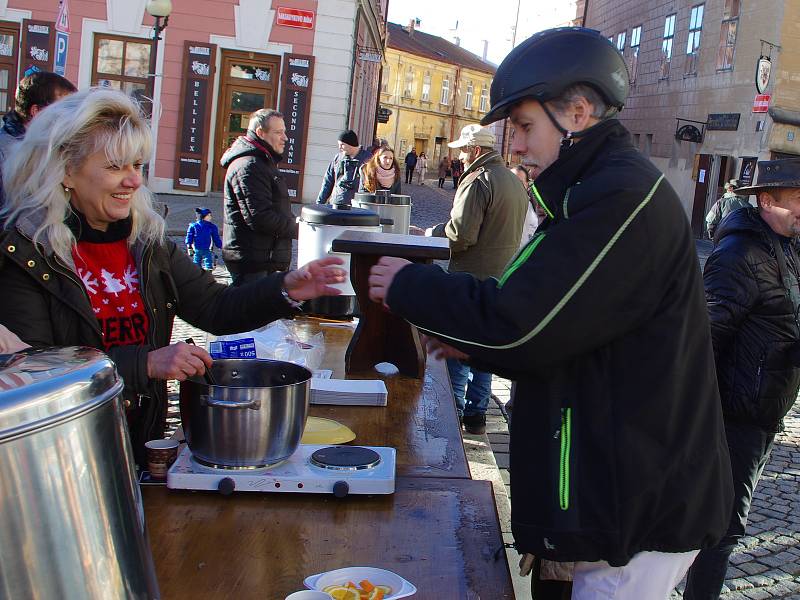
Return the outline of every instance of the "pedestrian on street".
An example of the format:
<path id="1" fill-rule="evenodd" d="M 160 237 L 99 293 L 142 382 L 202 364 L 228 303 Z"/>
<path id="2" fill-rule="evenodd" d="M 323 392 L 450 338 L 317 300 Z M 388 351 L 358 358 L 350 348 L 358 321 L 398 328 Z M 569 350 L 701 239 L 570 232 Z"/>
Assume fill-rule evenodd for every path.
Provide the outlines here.
<path id="1" fill-rule="evenodd" d="M 732 551 L 744 535 L 754 490 L 770 455 L 776 433 L 782 430 L 784 417 L 795 402 L 800 386 L 800 290 L 797 285 L 800 271 L 796 242 L 800 232 L 800 158 L 759 162 L 757 185 L 736 189 L 735 194 L 747 202 L 750 193 L 756 196 L 757 208 L 750 206 L 731 212 L 720 224 L 716 236 L 716 245 L 705 266 L 704 277 L 716 366 L 734 481 L 734 504 L 725 536 L 714 547 L 702 550 L 689 571 L 684 598 L 691 600 L 717 599 L 721 592 Z"/>
<path id="2" fill-rule="evenodd" d="M 717 228 L 720 222 L 730 213 L 740 208 L 752 207 L 747 197 L 741 196 L 734 192 L 734 189 L 738 187 L 738 181 L 734 179 L 725 183 L 724 188 L 725 192 L 713 205 L 706 217 L 706 225 L 709 238 L 713 240 Z"/>
<path id="3" fill-rule="evenodd" d="M 453 183 L 453 189 L 457 189 L 460 178 L 463 172 L 463 165 L 461 161 L 457 156 L 452 160 L 450 169 Z"/>
<path id="4" fill-rule="evenodd" d="M 524 224 L 520 242 L 520 249 L 524 248 L 533 237 L 539 224 L 539 219 L 535 210 L 536 201 L 530 189 L 531 180 L 527 168 L 522 165 L 516 165 L 510 169 L 521 182 L 528 198 L 528 205 Z"/>
<path id="5" fill-rule="evenodd" d="M 428 161 L 425 153 L 424 152 L 419 155 L 416 167 L 417 179 L 417 185 L 423 185 L 427 175 L 428 165 Z"/>
<path id="6" fill-rule="evenodd" d="M 732 503 L 732 483 L 713 359 L 709 321 L 694 242 L 680 199 L 661 173 L 633 145 L 630 134 L 615 117 L 626 101 L 630 85 L 624 58 L 598 31 L 571 27 L 538 32 L 511 51 L 498 68 L 491 89 L 491 111 L 481 120 L 484 125 L 509 117 L 516 132 L 511 151 L 543 169 L 535 181 L 536 194 L 552 215 L 499 279 L 483 279 L 393 257 L 382 257 L 371 270 L 369 296 L 431 337 L 428 349 L 517 382 L 510 439 L 512 528 L 517 551 L 552 561 L 575 562 L 572 599 L 667 600 L 699 551 L 716 543 L 726 530 Z M 539 573 L 534 574 L 533 595 L 539 599 Z"/>
<path id="7" fill-rule="evenodd" d="M 189 255 L 193 257 L 193 262 L 206 270 L 213 270 L 214 264 L 214 257 L 213 250 L 215 246 L 221 249 L 222 245 L 217 226 L 212 221 L 211 209 L 199 207 L 195 209 L 197 216 L 196 220 L 188 226 L 185 242 Z"/>
<path id="8" fill-rule="evenodd" d="M 298 226 L 292 211 L 286 182 L 278 167 L 287 141 L 285 121 L 281 113 L 272 109 L 260 109 L 251 116 L 246 135 L 238 137 L 221 158 L 221 165 L 227 169 L 224 187 L 225 218 L 223 232 L 223 258 L 232 278 L 232 284 L 236 286 L 265 277 L 274 272 L 287 270 L 291 262 L 292 240 L 297 238 Z"/>
<path id="9" fill-rule="evenodd" d="M 516 178 L 506 167 L 499 153 L 493 149 L 495 139 L 492 132 L 478 124 L 464 126 L 459 139 L 449 143 L 448 147 L 458 150 L 466 168 L 455 195 L 449 220 L 426 230 L 426 235 L 445 237 L 449 240 L 451 257 L 448 267 L 448 271 L 468 273 L 478 280 L 500 277 L 510 260 L 518 250 L 528 204 L 525 191 Z M 492 373 L 455 358 L 448 358 L 447 365 L 459 416 L 467 433 L 482 435 L 486 427 L 486 413 L 491 395 Z"/>
<path id="10" fill-rule="evenodd" d="M 56 102 L 32 121 L 25 138 L 10 160 L 7 181 L 6 227 L 0 234 L 0 259 L 3 287 L 0 304 L 3 322 L 24 343 L 36 348 L 55 346 L 91 346 L 108 354 L 125 383 L 122 394 L 135 461 L 145 468 L 145 442 L 164 437 L 167 409 L 167 379 L 182 380 L 203 374 L 213 363 L 205 349 L 185 343 L 170 343 L 175 316 L 203 330 L 221 334 L 245 331 L 297 314 L 300 300 L 340 293 L 327 284 L 344 281 L 344 270 L 330 265 L 342 263 L 336 258 L 311 262 L 300 270 L 273 274 L 240 289 L 217 283 L 212 275 L 196 265 L 164 235 L 164 219 L 152 209 L 151 193 L 143 186 L 142 165 L 150 159 L 153 142 L 149 125 L 138 104 L 122 92 L 92 87 Z"/>
<path id="11" fill-rule="evenodd" d="M 446 156 L 442 156 L 438 166 L 437 177 L 438 175 L 438 188 L 443 189 L 444 186 L 445 178 L 450 176 L 450 159 Z"/>
<path id="12" fill-rule="evenodd" d="M 405 184 L 412 184 L 413 180 L 413 176 L 416 166 L 418 158 L 415 148 L 413 148 L 405 155 Z"/>
<path id="13" fill-rule="evenodd" d="M 339 151 L 329 164 L 317 200 L 317 204 L 324 204 L 329 202 L 336 205 L 350 205 L 359 187 L 360 167 L 373 156 L 372 148 L 366 149 L 360 147 L 357 134 L 352 130 L 341 131 L 338 137 L 338 147 Z"/>
<path id="14" fill-rule="evenodd" d="M 388 190 L 390 194 L 401 194 L 401 178 L 400 169 L 395 158 L 393 149 L 386 144 L 378 149 L 371 159 L 361 166 L 360 181 L 360 192 L 374 193 L 379 190 Z"/>

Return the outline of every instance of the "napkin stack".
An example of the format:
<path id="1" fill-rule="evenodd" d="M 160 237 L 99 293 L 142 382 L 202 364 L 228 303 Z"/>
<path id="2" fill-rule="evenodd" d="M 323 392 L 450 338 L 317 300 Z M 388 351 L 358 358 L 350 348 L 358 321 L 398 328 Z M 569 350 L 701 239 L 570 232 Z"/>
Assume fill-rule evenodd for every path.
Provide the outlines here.
<path id="1" fill-rule="evenodd" d="M 332 379 L 322 379 L 314 377 L 311 381 L 311 404 L 350 405 L 387 406 L 387 388 L 382 380 L 354 380 Z"/>

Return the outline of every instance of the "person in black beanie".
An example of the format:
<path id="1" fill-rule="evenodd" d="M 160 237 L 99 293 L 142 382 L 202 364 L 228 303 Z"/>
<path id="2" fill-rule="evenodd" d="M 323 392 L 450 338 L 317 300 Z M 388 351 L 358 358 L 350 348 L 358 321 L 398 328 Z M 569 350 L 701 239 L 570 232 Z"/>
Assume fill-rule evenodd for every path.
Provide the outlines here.
<path id="1" fill-rule="evenodd" d="M 334 204 L 350 204 L 359 186 L 359 170 L 361 165 L 369 160 L 372 154 L 369 150 L 360 147 L 357 134 L 352 130 L 345 130 L 338 135 L 338 145 L 339 151 L 328 166 L 318 198 L 317 203 L 324 204 L 330 201 Z"/>

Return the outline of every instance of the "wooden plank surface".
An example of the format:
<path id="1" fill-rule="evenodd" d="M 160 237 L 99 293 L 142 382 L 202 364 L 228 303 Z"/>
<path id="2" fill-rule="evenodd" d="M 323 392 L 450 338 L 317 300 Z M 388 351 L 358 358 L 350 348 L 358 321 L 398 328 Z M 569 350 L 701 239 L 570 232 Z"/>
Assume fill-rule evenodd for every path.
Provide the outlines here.
<path id="1" fill-rule="evenodd" d="M 382 376 L 374 371 L 349 374 L 348 378 L 383 379 L 388 391 L 387 407 L 311 405 L 310 415 L 333 419 L 349 427 L 358 437 L 350 444 L 394 447 L 397 451 L 397 476 L 470 478 L 468 463 L 464 449 L 455 405 L 445 362 L 428 357 L 424 381 L 402 375 Z M 302 339 L 321 331 L 325 339 L 326 352 L 321 368 L 333 370 L 333 378 L 345 378 L 344 355 L 352 333 L 351 329 L 328 327 L 313 319 L 298 319 L 294 324 Z"/>
<path id="2" fill-rule="evenodd" d="M 347 566 L 374 566 L 391 570 L 417 585 L 420 599 L 502 599 L 514 597 L 490 483 L 485 481 L 424 478 L 399 478 L 393 496 L 350 496 L 341 500 L 317 495 L 240 493 L 227 498 L 211 492 L 172 491 L 162 487 L 145 487 L 143 491 L 149 536 L 163 599 L 250 599 L 283 600 L 289 593 L 303 588 L 303 579 L 310 575 Z"/>
<path id="3" fill-rule="evenodd" d="M 332 241 L 331 249 L 336 252 L 394 256 L 409 259 L 438 260 L 446 260 L 450 258 L 449 239 L 441 237 L 431 237 L 414 235 L 346 230 Z"/>

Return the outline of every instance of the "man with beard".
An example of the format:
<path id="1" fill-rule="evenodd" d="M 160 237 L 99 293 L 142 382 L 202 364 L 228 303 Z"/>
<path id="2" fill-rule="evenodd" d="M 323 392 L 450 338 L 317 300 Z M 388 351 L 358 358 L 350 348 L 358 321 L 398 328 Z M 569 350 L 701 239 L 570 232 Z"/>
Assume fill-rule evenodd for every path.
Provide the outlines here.
<path id="1" fill-rule="evenodd" d="M 297 238 L 298 226 L 292 213 L 286 181 L 278 168 L 287 140 L 285 122 L 281 113 L 271 109 L 262 109 L 255 112 L 251 117 L 246 135 L 239 137 L 223 155 L 221 165 L 227 168 L 224 191 L 225 210 L 223 236 L 223 258 L 232 277 L 232 285 L 240 285 L 261 278 L 273 272 L 288 269 L 291 260 L 292 240 Z"/>

